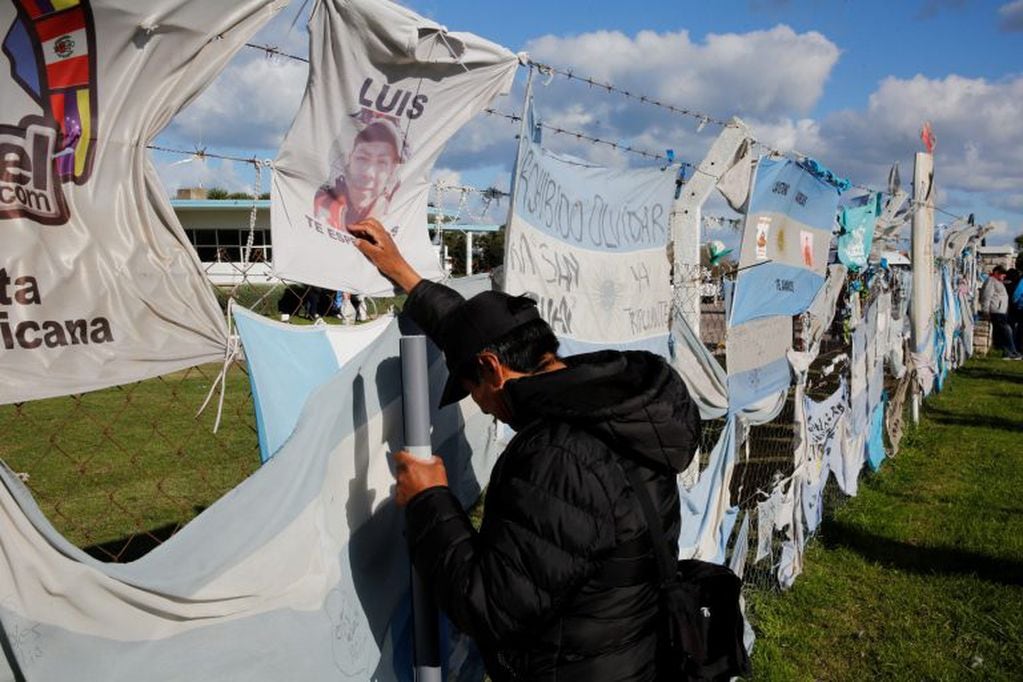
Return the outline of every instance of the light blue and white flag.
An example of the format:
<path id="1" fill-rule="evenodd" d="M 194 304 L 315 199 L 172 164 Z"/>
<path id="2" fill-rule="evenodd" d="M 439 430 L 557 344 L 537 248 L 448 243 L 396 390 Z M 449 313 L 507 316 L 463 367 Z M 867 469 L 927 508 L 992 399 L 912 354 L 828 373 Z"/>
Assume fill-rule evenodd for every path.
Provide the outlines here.
<path id="1" fill-rule="evenodd" d="M 670 264 L 666 249 L 670 234 L 669 219 L 674 189 L 674 173 L 669 169 L 611 169 L 543 149 L 534 125 L 533 133 L 522 138 L 515 170 L 511 216 L 506 238 L 505 289 L 510 294 L 524 294 L 536 299 L 541 314 L 561 340 L 565 355 L 606 348 L 650 350 L 667 357 L 671 300 Z"/>
<path id="2" fill-rule="evenodd" d="M 776 315 L 794 316 L 806 310 L 823 284 L 838 201 L 837 187 L 793 160 L 763 157 L 758 164 L 741 246 L 738 275 L 730 315 L 730 325 L 738 325 L 751 320 Z"/>
<path id="3" fill-rule="evenodd" d="M 48 522 L 25 487 L 9 469 L 0 466 L 0 632 L 9 644 L 0 656 L 0 680 L 266 680 L 412 680 L 408 566 L 401 513 L 393 501 L 392 453 L 403 445 L 399 320 L 392 319 L 365 330 L 376 338 L 356 353 L 338 355 L 318 330 L 288 329 L 241 311 L 254 386 L 259 390 L 260 433 L 284 441 L 265 465 L 149 554 L 129 564 L 105 564 L 68 543 Z M 468 400 L 431 414 L 433 448 L 444 458 L 451 488 L 466 507 L 475 500 L 499 452 L 495 423 Z M 428 375 L 435 406 L 447 374 L 442 355 L 431 345 Z M 279 366 L 299 370 L 293 359 L 310 366 L 281 397 L 282 379 L 274 374 L 274 353 Z M 290 399 L 301 405 L 297 413 L 279 408 Z"/>

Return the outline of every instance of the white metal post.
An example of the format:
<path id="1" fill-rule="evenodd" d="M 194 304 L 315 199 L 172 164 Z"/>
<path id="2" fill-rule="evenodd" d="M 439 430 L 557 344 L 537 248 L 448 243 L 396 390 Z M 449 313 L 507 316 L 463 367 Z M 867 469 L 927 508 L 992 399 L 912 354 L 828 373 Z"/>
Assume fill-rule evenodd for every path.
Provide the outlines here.
<path id="1" fill-rule="evenodd" d="M 686 183 L 679 198 L 675 201 L 670 220 L 673 249 L 673 281 L 676 299 L 682 302 L 684 318 L 698 338 L 700 331 L 700 297 L 702 280 L 700 273 L 701 208 L 715 188 L 720 177 L 729 167 L 732 160 L 743 142 L 751 136 L 747 127 L 739 118 L 732 118 L 713 144 L 703 160 Z"/>
<path id="2" fill-rule="evenodd" d="M 910 310 L 913 351 L 924 361 L 933 363 L 933 326 L 934 304 L 933 276 L 934 260 L 933 250 L 934 232 L 934 170 L 932 154 L 920 152 L 915 155 L 914 178 L 914 206 L 912 224 L 912 293 Z M 913 416 L 915 424 L 919 418 L 919 386 L 914 388 Z"/>
<path id="3" fill-rule="evenodd" d="M 469 276 L 473 274 L 473 233 L 470 231 L 466 231 L 465 234 L 466 243 L 465 268 L 465 275 Z"/>

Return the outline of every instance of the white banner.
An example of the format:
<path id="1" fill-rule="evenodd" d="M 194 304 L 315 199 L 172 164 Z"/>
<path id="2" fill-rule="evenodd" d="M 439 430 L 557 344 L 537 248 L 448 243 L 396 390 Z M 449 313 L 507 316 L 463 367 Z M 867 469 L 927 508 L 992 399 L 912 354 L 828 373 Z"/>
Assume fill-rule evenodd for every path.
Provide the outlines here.
<path id="1" fill-rule="evenodd" d="M 506 292 L 535 297 L 541 314 L 570 350 L 587 350 L 590 344 L 601 347 L 641 348 L 666 354 L 671 297 L 670 264 L 666 250 L 669 233 L 669 217 L 674 187 L 674 173 L 656 168 L 620 170 L 596 166 L 580 160 L 551 153 L 531 138 L 521 143 L 516 170 L 512 214 L 506 238 Z"/>
<path id="2" fill-rule="evenodd" d="M 150 377 L 223 357 L 227 334 L 224 316 L 148 159 L 146 146 L 176 113 L 211 81 L 240 46 L 286 3 L 264 0 L 212 3 L 196 0 L 152 0 L 142 4 L 94 0 L 18 0 L 0 4 L 1 63 L 0 81 L 0 404 L 86 391 Z"/>
<path id="3" fill-rule="evenodd" d="M 391 233 L 407 261 L 426 278 L 439 279 L 444 274 L 428 236 L 426 218 L 430 170 L 447 140 L 496 96 L 509 90 L 519 60 L 504 48 L 468 33 L 454 33 L 394 3 L 365 0 L 326 0 L 316 4 L 309 22 L 311 51 L 309 84 L 302 104 L 276 160 L 272 192 L 272 234 L 276 275 L 332 289 L 380 295 L 394 288 L 356 248 L 347 226 L 369 217 L 378 219 Z"/>

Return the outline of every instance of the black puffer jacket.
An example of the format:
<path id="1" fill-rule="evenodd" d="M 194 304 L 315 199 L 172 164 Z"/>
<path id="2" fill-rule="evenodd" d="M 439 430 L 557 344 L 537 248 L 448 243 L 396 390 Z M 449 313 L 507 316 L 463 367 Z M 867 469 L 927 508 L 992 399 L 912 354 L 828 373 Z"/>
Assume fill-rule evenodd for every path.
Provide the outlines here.
<path id="1" fill-rule="evenodd" d="M 681 517 L 675 472 L 687 466 L 700 439 L 700 417 L 680 377 L 661 358 L 648 353 L 606 351 L 564 359 L 569 368 L 507 382 L 506 391 L 519 431 L 495 465 L 488 488 L 481 531 L 476 532 L 448 488 L 431 488 L 414 497 L 407 509 L 408 534 L 414 563 L 452 621 L 477 641 L 494 680 L 624 681 L 657 680 L 658 594 L 656 573 L 642 512 L 622 467 L 635 467 L 661 513 L 670 551 L 676 556 Z M 436 340 L 444 311 L 461 298 L 442 285 L 422 283 L 412 292 L 405 310 Z"/>

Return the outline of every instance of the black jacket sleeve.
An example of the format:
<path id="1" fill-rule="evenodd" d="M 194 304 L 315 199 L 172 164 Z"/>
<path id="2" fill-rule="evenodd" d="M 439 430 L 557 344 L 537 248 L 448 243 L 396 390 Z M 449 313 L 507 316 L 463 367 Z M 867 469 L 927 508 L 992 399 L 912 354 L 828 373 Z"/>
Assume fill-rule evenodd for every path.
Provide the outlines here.
<path id="1" fill-rule="evenodd" d="M 615 545 L 614 501 L 621 489 L 609 490 L 609 475 L 564 448 L 550 443 L 534 450 L 516 453 L 514 470 L 488 488 L 485 518 L 478 534 L 455 498 L 445 487 L 430 488 L 416 496 L 406 508 L 407 530 L 413 562 L 425 581 L 432 586 L 440 606 L 460 629 L 473 637 L 494 642 L 513 641 L 520 635 L 529 635 L 558 614 L 561 607 L 596 570 Z"/>
<path id="2" fill-rule="evenodd" d="M 424 279 L 410 292 L 405 304 L 403 310 L 438 347 L 444 350 L 444 325 L 447 315 L 465 300 L 462 295 L 447 286 Z"/>

